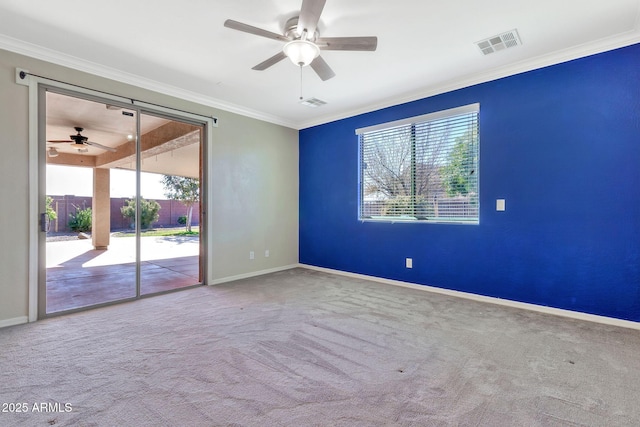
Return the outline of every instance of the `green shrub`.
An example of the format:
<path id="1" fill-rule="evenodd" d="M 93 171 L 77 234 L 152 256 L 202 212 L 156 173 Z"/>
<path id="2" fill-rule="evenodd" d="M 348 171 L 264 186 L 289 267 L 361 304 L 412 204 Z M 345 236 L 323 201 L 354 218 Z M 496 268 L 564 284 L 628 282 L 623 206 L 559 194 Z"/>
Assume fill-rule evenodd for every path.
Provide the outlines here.
<path id="1" fill-rule="evenodd" d="M 57 218 L 57 214 L 56 210 L 52 207 L 53 199 L 52 197 L 48 196 L 46 196 L 46 206 L 45 204 L 46 211 L 46 215 L 50 221 L 56 220 Z"/>
<path id="2" fill-rule="evenodd" d="M 68 224 L 70 229 L 74 231 L 80 232 L 84 232 L 91 231 L 92 225 L 92 212 L 91 208 L 79 209 L 76 207 L 75 213 L 70 213 L 70 218 Z"/>
<path id="3" fill-rule="evenodd" d="M 186 225 L 187 219 L 187 217 L 183 215 L 178 217 L 177 222 L 180 225 Z"/>
<path id="4" fill-rule="evenodd" d="M 141 211 L 140 220 L 142 229 L 147 229 L 151 227 L 151 225 L 159 219 L 160 204 L 153 200 L 148 200 L 141 198 L 140 201 L 140 207 Z M 136 202 L 135 199 L 129 199 L 121 209 L 121 212 L 124 217 L 130 219 L 133 225 L 135 221 Z"/>
<path id="5" fill-rule="evenodd" d="M 412 204 L 411 196 L 402 195 L 404 196 L 397 196 L 394 198 L 386 201 L 382 211 L 382 215 L 389 216 L 407 216 L 430 217 L 434 215 L 433 205 L 427 202 L 424 197 L 420 196 L 415 198 L 415 210 Z"/>

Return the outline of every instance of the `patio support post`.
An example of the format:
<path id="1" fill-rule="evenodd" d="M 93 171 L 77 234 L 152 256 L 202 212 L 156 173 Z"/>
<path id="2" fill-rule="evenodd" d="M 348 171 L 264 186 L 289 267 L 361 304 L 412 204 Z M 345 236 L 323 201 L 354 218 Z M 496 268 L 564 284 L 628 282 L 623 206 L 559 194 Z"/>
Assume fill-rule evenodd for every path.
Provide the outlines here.
<path id="1" fill-rule="evenodd" d="M 106 250 L 110 242 L 110 169 L 93 168 L 93 187 L 92 210 L 92 244 L 96 250 Z"/>

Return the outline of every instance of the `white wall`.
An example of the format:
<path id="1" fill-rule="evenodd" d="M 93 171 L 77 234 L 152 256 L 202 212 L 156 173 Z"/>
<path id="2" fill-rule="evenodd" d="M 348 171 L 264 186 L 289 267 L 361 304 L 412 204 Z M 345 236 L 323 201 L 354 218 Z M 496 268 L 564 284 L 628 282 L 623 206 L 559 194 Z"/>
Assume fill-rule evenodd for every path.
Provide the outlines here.
<path id="1" fill-rule="evenodd" d="M 298 260 L 298 137 L 297 131 L 230 114 L 224 121 L 224 126 L 235 130 L 220 137 L 219 144 L 214 144 L 212 168 L 216 184 L 213 194 L 215 233 L 213 253 L 216 278 L 225 278 L 286 265 L 296 264 Z M 255 252 L 255 260 L 249 260 L 249 251 Z M 265 250 L 269 250 L 269 258 L 265 257 Z"/>
<path id="2" fill-rule="evenodd" d="M 213 267 L 213 283 L 298 264 L 298 131 L 175 98 L 48 63 L 6 51 L 0 50 L 0 172 L 0 202 L 11 210 L 4 208 L 0 217 L 0 229 L 4 235 L 0 239 L 0 327 L 26 321 L 28 313 L 28 276 L 29 254 L 28 201 L 29 197 L 28 166 L 28 87 L 15 84 L 15 67 L 22 68 L 39 75 L 94 89 L 218 118 L 220 127 L 213 128 L 213 163 L 210 167 L 210 196 L 213 201 L 213 210 L 209 216 L 213 233 L 213 253 L 209 254 Z M 249 260 L 249 251 L 255 251 L 255 260 Z M 263 255 L 266 248 L 271 253 L 268 258 Z"/>

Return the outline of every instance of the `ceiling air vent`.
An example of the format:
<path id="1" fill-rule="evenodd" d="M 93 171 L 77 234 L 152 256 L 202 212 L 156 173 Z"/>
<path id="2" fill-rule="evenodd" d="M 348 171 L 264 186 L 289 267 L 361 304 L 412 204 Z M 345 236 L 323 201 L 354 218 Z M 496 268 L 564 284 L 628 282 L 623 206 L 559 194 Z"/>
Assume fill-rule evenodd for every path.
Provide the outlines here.
<path id="1" fill-rule="evenodd" d="M 310 107 L 318 107 L 326 104 L 326 102 L 316 98 L 309 98 L 307 99 L 299 102 L 303 105 Z"/>
<path id="2" fill-rule="evenodd" d="M 494 36 L 476 43 L 484 55 L 486 55 L 502 50 L 520 45 L 521 43 L 518 33 L 516 29 Z"/>

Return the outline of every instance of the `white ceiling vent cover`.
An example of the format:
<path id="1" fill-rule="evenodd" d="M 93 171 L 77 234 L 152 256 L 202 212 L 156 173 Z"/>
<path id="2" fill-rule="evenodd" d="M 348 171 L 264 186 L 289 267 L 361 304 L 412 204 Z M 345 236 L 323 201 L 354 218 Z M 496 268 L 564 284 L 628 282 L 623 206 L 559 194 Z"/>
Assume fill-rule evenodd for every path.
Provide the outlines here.
<path id="1" fill-rule="evenodd" d="M 310 107 L 314 107 L 313 108 L 321 106 L 326 104 L 327 102 L 324 101 L 314 97 L 313 98 L 309 98 L 300 102 L 300 104 Z"/>
<path id="2" fill-rule="evenodd" d="M 494 36 L 476 43 L 479 48 L 484 55 L 487 55 L 498 51 L 517 46 L 522 44 L 516 29 Z"/>

